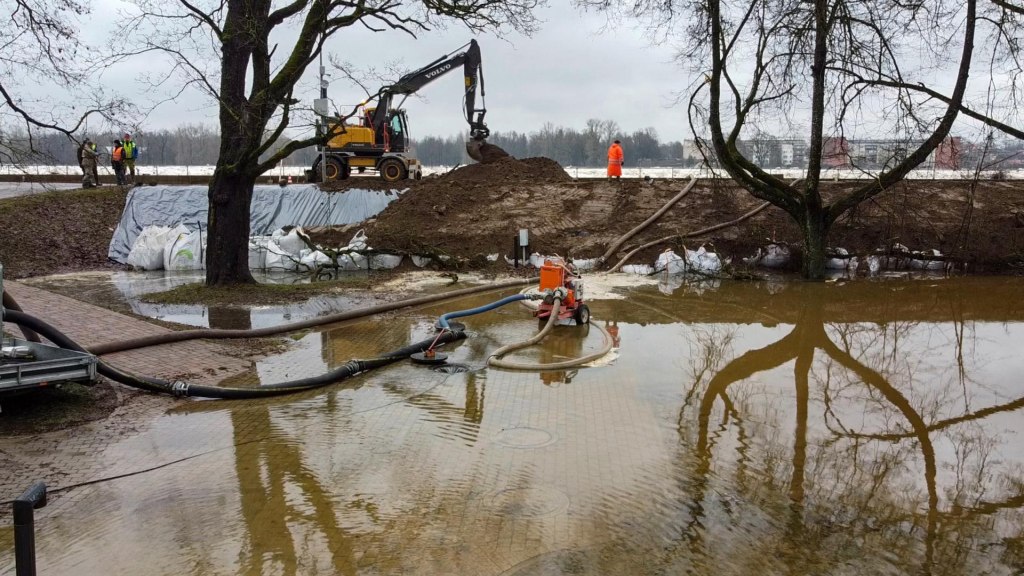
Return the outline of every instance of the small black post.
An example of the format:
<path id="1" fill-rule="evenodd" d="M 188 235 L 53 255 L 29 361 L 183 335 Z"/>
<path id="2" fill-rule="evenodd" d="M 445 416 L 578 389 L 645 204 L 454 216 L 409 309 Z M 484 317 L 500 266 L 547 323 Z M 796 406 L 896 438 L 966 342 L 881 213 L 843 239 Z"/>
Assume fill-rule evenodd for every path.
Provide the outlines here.
<path id="1" fill-rule="evenodd" d="M 513 250 L 514 256 L 514 267 L 517 268 L 519 267 L 520 253 L 520 238 L 518 232 L 514 238 L 514 246 Z"/>
<path id="2" fill-rule="evenodd" d="M 16 576 L 36 576 L 35 540 L 34 535 L 34 510 L 47 506 L 47 491 L 45 483 L 37 482 L 30 487 L 13 502 L 13 515 L 15 534 L 15 554 Z"/>

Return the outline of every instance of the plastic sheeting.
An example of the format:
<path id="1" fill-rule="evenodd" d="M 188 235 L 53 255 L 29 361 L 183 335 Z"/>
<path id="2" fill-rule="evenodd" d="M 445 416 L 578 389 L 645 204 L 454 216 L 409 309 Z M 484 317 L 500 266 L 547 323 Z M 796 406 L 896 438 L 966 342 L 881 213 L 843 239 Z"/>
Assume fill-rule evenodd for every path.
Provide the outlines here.
<path id="1" fill-rule="evenodd" d="M 343 192 L 325 193 L 313 185 L 294 185 L 286 187 L 272 186 L 255 186 L 251 209 L 251 235 L 266 235 L 285 226 L 317 226 L 340 225 L 361 222 L 378 214 L 391 202 L 397 199 L 400 192 L 353 189 Z M 182 223 L 192 229 L 206 227 L 208 210 L 208 188 L 204 186 L 158 186 L 133 188 L 129 193 L 120 222 L 112 238 L 108 253 L 109 258 L 124 264 L 135 241 L 144 228 L 151 225 L 172 226 Z"/>

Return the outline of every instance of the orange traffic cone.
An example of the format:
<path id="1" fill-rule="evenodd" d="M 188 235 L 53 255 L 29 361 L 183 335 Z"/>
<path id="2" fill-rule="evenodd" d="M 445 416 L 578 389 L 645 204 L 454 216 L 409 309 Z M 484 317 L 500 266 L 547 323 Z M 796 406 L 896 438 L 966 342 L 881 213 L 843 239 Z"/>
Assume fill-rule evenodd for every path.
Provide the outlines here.
<path id="1" fill-rule="evenodd" d="M 292 176 L 290 175 L 289 174 L 287 182 L 288 184 L 292 184 Z"/>

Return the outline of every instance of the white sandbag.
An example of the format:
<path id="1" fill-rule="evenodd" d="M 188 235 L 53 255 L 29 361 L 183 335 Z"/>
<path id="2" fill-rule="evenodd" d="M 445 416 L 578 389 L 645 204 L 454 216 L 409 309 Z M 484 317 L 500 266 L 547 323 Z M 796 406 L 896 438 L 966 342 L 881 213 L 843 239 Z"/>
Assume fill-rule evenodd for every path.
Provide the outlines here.
<path id="1" fill-rule="evenodd" d="M 389 270 L 398 267 L 401 263 L 403 257 L 401 255 L 381 254 L 376 254 L 371 256 L 370 261 L 370 268 L 374 270 Z"/>
<path id="2" fill-rule="evenodd" d="M 348 254 L 340 254 L 337 258 L 337 263 L 340 270 L 348 271 L 367 270 L 369 264 L 366 256 L 358 253 L 352 253 Z"/>
<path id="3" fill-rule="evenodd" d="M 687 264 L 686 260 L 678 255 L 673 250 L 669 250 L 659 255 L 654 267 L 656 272 L 666 272 L 670 274 L 682 274 L 686 272 Z"/>
<path id="4" fill-rule="evenodd" d="M 642 264 L 631 264 L 625 265 L 621 268 L 622 273 L 642 275 L 646 276 L 652 274 L 656 271 L 653 266 Z"/>
<path id="5" fill-rule="evenodd" d="M 153 225 L 145 227 L 136 239 L 126 259 L 126 264 L 144 270 L 158 270 L 164 268 L 164 251 L 168 237 L 172 231 L 171 227 Z"/>
<path id="6" fill-rule="evenodd" d="M 791 253 L 788 247 L 775 244 L 770 244 L 763 248 L 758 248 L 757 252 L 751 257 L 743 260 L 750 265 L 760 266 L 774 269 L 786 267 L 790 263 Z"/>
<path id="7" fill-rule="evenodd" d="M 872 276 L 878 274 L 882 267 L 882 260 L 877 256 L 869 256 L 866 260 L 869 272 Z"/>
<path id="8" fill-rule="evenodd" d="M 265 263 L 266 270 L 283 271 L 293 271 L 297 269 L 298 265 L 298 260 L 291 254 L 282 248 L 278 243 L 279 238 L 269 240 L 267 244 L 267 253 Z"/>
<path id="9" fill-rule="evenodd" d="M 499 257 L 499 253 L 494 253 L 486 256 L 486 260 L 489 262 L 495 262 L 497 261 Z"/>
<path id="10" fill-rule="evenodd" d="M 856 269 L 856 265 L 857 263 L 855 258 L 827 258 L 825 265 L 825 269 L 836 270 Z M 849 252 L 845 249 L 840 247 L 835 249 L 833 252 L 836 256 L 848 256 Z"/>
<path id="11" fill-rule="evenodd" d="M 593 258 L 591 259 L 581 259 L 573 260 L 573 264 L 579 272 L 586 272 L 595 269 L 600 262 L 600 258 Z"/>
<path id="12" fill-rule="evenodd" d="M 191 232 L 183 225 L 178 225 L 168 236 L 163 256 L 165 270 L 199 270 L 205 268 L 205 255 L 207 234 L 202 230 Z"/>
<path id="13" fill-rule="evenodd" d="M 531 266 L 538 269 L 542 267 L 549 258 L 541 255 L 535 252 L 529 256 L 528 263 Z"/>
<path id="14" fill-rule="evenodd" d="M 351 250 L 366 250 L 369 248 L 368 244 L 368 240 L 364 230 L 360 228 L 346 247 Z"/>
<path id="15" fill-rule="evenodd" d="M 414 265 L 420 268 L 424 267 L 432 261 L 432 258 L 422 256 L 412 255 L 411 258 Z"/>
<path id="16" fill-rule="evenodd" d="M 316 251 L 312 251 L 305 255 L 300 260 L 300 265 L 307 269 L 312 270 L 325 266 L 332 265 L 332 261 L 330 257 L 318 250 Z"/>
<path id="17" fill-rule="evenodd" d="M 688 270 L 688 271 L 710 274 L 714 274 L 720 272 L 723 265 L 721 259 L 717 253 L 709 252 L 702 246 L 696 251 L 685 250 Z"/>
<path id="18" fill-rule="evenodd" d="M 912 259 L 909 266 L 913 269 L 922 270 L 939 271 L 944 270 L 945 262 L 941 260 L 936 260 Z M 934 249 L 929 252 L 920 252 L 916 251 L 912 254 L 919 255 L 926 255 L 936 257 L 942 257 L 942 253 L 939 251 Z"/>
<path id="19" fill-rule="evenodd" d="M 289 254 L 300 259 L 302 250 L 307 249 L 307 245 L 304 239 L 305 234 L 300 227 L 296 227 L 286 234 L 275 239 L 280 248 Z"/>
<path id="20" fill-rule="evenodd" d="M 267 245 L 271 238 L 270 236 L 254 236 L 249 238 L 248 251 L 248 265 L 251 270 L 262 270 L 266 268 L 266 260 L 268 252 Z"/>

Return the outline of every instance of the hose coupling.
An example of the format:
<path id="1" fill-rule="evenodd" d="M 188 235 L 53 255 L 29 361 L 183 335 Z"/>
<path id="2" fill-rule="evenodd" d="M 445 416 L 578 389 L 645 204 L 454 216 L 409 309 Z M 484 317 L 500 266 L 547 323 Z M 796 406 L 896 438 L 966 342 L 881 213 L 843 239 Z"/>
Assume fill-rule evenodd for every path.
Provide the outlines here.
<path id="1" fill-rule="evenodd" d="M 568 295 L 567 289 L 564 286 L 560 286 L 552 290 L 551 289 L 545 290 L 543 300 L 545 304 L 553 304 L 555 300 L 559 300 L 564 301 Z"/>
<path id="2" fill-rule="evenodd" d="M 187 397 L 189 390 L 189 384 L 183 381 L 178 380 L 171 383 L 171 390 L 172 394 L 176 397 Z"/>

